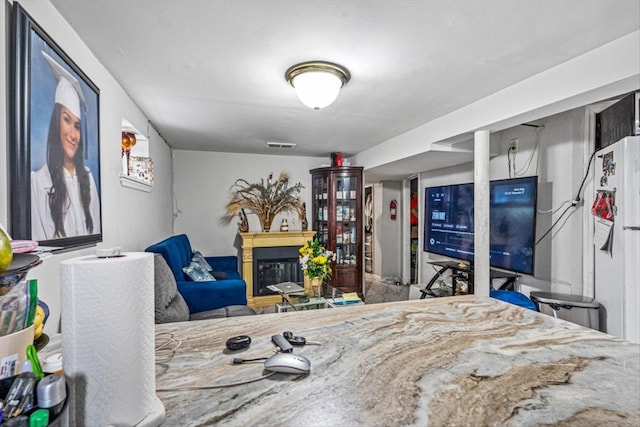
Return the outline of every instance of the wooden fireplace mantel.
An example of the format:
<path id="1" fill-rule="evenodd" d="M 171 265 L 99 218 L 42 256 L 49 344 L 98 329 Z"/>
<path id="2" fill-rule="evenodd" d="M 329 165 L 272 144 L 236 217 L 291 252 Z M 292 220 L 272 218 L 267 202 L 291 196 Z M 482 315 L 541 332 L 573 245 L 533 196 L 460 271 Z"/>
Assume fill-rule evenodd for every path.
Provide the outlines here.
<path id="1" fill-rule="evenodd" d="M 247 293 L 247 304 L 253 308 L 269 306 L 282 301 L 280 295 L 266 296 L 253 296 L 253 248 L 264 247 L 302 246 L 316 235 L 315 231 L 299 231 L 276 232 L 255 232 L 239 233 L 242 240 L 242 276 L 246 283 Z"/>

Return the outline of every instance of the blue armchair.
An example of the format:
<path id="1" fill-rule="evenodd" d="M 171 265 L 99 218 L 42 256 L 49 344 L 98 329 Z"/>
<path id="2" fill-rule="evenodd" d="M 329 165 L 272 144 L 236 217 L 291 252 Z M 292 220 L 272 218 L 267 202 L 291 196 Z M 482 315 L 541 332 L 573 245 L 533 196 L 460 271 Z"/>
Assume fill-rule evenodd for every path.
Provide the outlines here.
<path id="1" fill-rule="evenodd" d="M 193 253 L 188 237 L 184 234 L 172 236 L 145 249 L 146 252 L 158 253 L 163 256 L 175 277 L 178 289 L 188 306 L 191 314 L 197 313 L 230 306 L 247 305 L 246 290 L 246 284 L 238 272 L 238 261 L 236 256 L 204 257 L 213 269 L 214 277 L 218 276 L 219 280 L 211 281 L 193 281 L 181 270 L 190 264 Z"/>

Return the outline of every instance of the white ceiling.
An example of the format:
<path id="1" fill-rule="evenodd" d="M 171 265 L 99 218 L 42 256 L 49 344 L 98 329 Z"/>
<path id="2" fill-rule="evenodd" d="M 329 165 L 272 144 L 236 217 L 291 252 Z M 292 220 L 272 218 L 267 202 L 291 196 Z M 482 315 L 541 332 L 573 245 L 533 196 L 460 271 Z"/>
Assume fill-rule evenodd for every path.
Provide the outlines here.
<path id="1" fill-rule="evenodd" d="M 368 0 L 364 1 L 242 0 L 50 0 L 151 121 L 170 146 L 179 149 L 328 157 L 330 152 L 342 151 L 346 157 L 360 152 L 540 72 L 637 30 L 640 25 L 640 0 Z M 321 111 L 311 110 L 301 104 L 283 76 L 289 65 L 308 60 L 324 60 L 338 63 L 350 69 L 352 77 L 334 104 Z M 294 150 L 266 149 L 266 141 L 297 143 Z M 448 154 L 431 158 L 438 164 L 448 161 Z"/>

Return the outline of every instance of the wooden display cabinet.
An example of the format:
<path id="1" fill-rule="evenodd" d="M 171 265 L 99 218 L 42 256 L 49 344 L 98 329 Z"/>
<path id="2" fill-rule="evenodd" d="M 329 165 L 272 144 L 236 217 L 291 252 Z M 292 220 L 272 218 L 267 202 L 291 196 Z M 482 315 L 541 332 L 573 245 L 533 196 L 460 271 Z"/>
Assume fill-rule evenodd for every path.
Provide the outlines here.
<path id="1" fill-rule="evenodd" d="M 363 184 L 362 167 L 346 166 L 338 167 L 324 167 L 311 170 L 312 180 L 312 227 L 322 245 L 336 254 L 336 260 L 332 265 L 332 277 L 327 281 L 328 285 L 342 292 L 357 292 L 362 299 L 363 281 L 362 267 L 363 263 L 363 229 L 362 192 Z"/>

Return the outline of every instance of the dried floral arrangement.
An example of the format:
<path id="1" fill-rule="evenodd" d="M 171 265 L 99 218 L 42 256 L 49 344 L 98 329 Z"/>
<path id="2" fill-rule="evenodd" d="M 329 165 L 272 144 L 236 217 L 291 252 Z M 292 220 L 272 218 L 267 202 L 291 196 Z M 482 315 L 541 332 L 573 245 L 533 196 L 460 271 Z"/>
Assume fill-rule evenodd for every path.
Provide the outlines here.
<path id="1" fill-rule="evenodd" d="M 260 218 L 264 232 L 270 231 L 272 221 L 276 215 L 280 213 L 289 211 L 300 212 L 302 203 L 300 199 L 300 192 L 303 187 L 301 182 L 289 187 L 289 175 L 283 172 L 279 175 L 277 179 L 273 181 L 273 172 L 266 181 L 263 177 L 259 183 L 250 183 L 244 179 L 237 179 L 230 189 L 232 192 L 232 199 L 226 206 L 226 210 L 229 216 L 234 216 L 240 212 L 243 208 L 253 210 Z"/>

